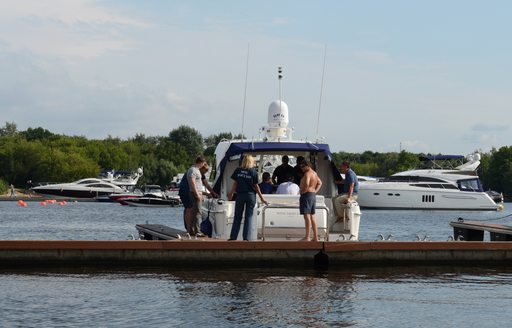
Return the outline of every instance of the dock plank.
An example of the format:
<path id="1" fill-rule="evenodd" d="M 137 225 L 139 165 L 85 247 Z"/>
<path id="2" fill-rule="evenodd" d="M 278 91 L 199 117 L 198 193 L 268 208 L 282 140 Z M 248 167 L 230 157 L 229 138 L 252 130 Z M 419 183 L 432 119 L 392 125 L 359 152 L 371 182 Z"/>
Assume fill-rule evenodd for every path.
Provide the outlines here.
<path id="1" fill-rule="evenodd" d="M 464 237 L 464 240 L 477 241 L 484 241 L 484 232 L 487 231 L 490 233 L 490 241 L 512 241 L 512 226 L 504 225 L 502 224 L 492 223 L 485 221 L 479 221 L 465 220 L 459 219 L 459 220 L 450 222 L 450 224 L 454 230 L 454 238 L 457 239 L 460 237 Z"/>
<path id="2" fill-rule="evenodd" d="M 368 242 L 348 241 L 336 242 L 276 241 L 230 241 L 206 238 L 205 239 L 109 241 L 48 241 L 6 240 L 0 241 L 0 269 L 21 267 L 29 268 L 58 267 L 104 267 L 113 268 L 140 267 L 144 268 L 223 267 L 313 267 L 317 257 L 323 258 L 330 268 L 345 268 L 351 266 L 377 266 L 381 267 L 399 265 L 462 265 L 481 266 L 510 264 L 512 260 L 512 242 L 456 242 L 412 242 L 390 241 Z"/>

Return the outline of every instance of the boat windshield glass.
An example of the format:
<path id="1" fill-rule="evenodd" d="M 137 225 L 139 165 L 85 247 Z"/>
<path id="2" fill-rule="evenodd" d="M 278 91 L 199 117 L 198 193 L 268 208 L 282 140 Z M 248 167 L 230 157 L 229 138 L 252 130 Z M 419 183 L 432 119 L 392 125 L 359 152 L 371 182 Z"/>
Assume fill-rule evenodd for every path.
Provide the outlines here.
<path id="1" fill-rule="evenodd" d="M 462 191 L 478 192 L 482 192 L 483 190 L 482 186 L 479 179 L 475 179 L 459 180 L 458 183 L 459 189 Z"/>
<path id="2" fill-rule="evenodd" d="M 99 181 L 96 179 L 86 179 L 79 181 L 78 184 L 84 185 L 93 183 L 97 183 Z"/>

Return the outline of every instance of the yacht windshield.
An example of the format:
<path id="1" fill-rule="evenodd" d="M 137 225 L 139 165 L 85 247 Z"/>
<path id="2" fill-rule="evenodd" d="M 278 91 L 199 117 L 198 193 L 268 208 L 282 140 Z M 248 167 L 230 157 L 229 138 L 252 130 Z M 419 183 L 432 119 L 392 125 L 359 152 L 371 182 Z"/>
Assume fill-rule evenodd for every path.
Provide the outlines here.
<path id="1" fill-rule="evenodd" d="M 480 180 L 477 178 L 474 179 L 460 180 L 458 182 L 459 189 L 462 191 L 479 192 L 483 192 L 483 189 Z"/>

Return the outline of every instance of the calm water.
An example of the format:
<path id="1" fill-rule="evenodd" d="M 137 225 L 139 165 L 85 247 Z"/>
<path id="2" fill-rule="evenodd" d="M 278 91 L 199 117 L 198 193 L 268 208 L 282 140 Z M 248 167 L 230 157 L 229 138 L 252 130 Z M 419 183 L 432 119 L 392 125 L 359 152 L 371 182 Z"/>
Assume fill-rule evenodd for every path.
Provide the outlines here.
<path id="1" fill-rule="evenodd" d="M 12 272 L 0 271 L 0 327 L 165 327 L 206 325 L 216 327 L 450 327 L 456 326 L 481 327 L 508 326 L 512 315 L 508 313 L 512 305 L 512 266 L 508 268 L 390 268 L 340 269 L 327 272 L 254 269 L 236 270 L 157 270 L 135 271 L 121 270 L 113 272 L 85 270 L 78 268 L 74 271 Z M 181 227 L 181 208 L 153 209 L 128 207 L 105 203 L 70 203 L 64 206 L 55 205 L 43 207 L 36 203 L 29 203 L 27 207 L 20 207 L 16 202 L 0 202 L 0 239 L 65 239 L 80 240 L 126 239 L 131 235 L 136 235 L 135 224 L 149 222 Z M 499 219 L 512 213 L 509 203 L 505 212 L 363 211 L 360 236 L 362 240 L 375 240 L 380 233 L 398 240 L 414 240 L 416 235 L 427 236 L 432 240 L 445 240 L 453 233 L 448 222 L 459 217 L 470 219 Z M 493 222 L 511 224 L 512 216 Z"/>

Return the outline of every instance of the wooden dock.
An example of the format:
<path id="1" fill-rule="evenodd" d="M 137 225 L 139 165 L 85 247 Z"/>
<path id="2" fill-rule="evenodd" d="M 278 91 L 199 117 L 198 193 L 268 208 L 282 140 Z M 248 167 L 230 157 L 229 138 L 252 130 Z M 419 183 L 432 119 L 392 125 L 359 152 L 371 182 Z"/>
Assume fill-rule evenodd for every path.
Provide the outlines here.
<path id="1" fill-rule="evenodd" d="M 512 243 L 508 242 L 455 241 L 447 242 L 412 242 L 390 241 L 367 242 L 355 241 L 338 242 L 256 241 L 229 241 L 210 239 L 183 239 L 173 240 L 94 241 L 48 241 L 6 240 L 0 241 L 0 269 L 21 268 L 75 268 L 80 267 L 125 269 L 137 267 L 146 268 L 154 267 L 169 268 L 197 267 L 202 268 L 266 267 L 344 268 L 355 266 L 378 266 L 447 265 L 451 266 L 464 265 L 476 266 L 505 265 L 512 263 Z"/>
<path id="2" fill-rule="evenodd" d="M 279 267 L 296 267 L 324 269 L 369 266 L 378 267 L 426 265 L 431 266 L 455 266 L 468 265 L 472 266 L 509 265 L 512 261 L 512 227 L 476 221 L 465 221 L 461 219 L 450 223 L 454 228 L 455 241 L 438 242 L 422 241 L 411 242 L 393 241 L 376 241 L 372 242 L 354 241 L 325 242 L 287 241 L 230 241 L 208 238 L 191 238 L 183 231 L 157 224 L 142 224 L 136 225 L 141 240 L 123 241 L 56 241 L 6 240 L 0 241 L 0 269 L 25 268 L 108 268 L 123 269 L 139 267 L 144 268 L 194 268 Z M 491 241 L 483 241 L 484 230 L 491 232 Z"/>
<path id="3" fill-rule="evenodd" d="M 450 222 L 450 224 L 454 230 L 454 240 L 479 241 L 484 241 L 484 232 L 487 231 L 490 233 L 490 241 L 512 241 L 512 226 L 505 225 L 487 222 L 488 221 L 477 221 L 465 220 L 461 218 L 459 220 Z"/>

